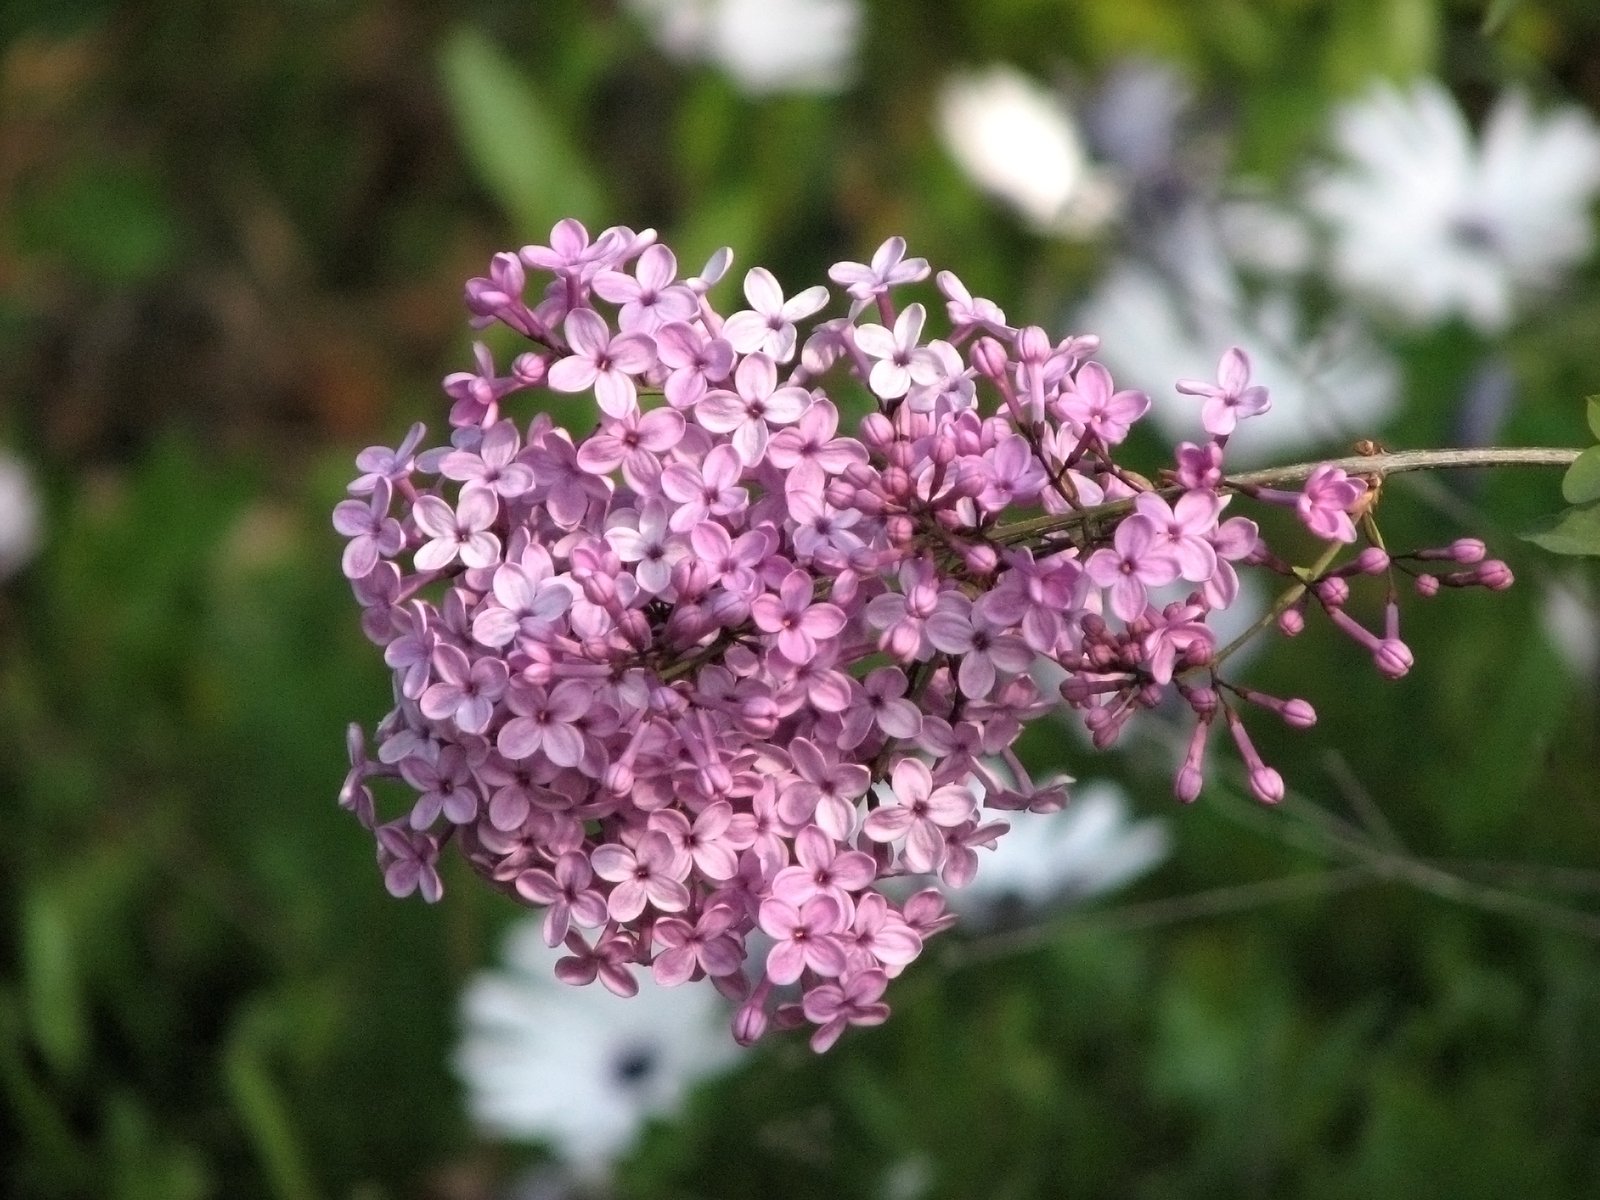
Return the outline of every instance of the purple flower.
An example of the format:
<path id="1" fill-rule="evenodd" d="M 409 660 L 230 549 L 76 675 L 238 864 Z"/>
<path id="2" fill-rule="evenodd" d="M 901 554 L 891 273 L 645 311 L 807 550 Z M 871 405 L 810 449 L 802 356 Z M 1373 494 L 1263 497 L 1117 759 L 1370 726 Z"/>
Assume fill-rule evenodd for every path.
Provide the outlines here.
<path id="1" fill-rule="evenodd" d="M 1180 380 L 1175 387 L 1180 393 L 1206 397 L 1202 410 L 1202 424 L 1207 432 L 1218 438 L 1226 438 L 1234 432 L 1239 420 L 1270 411 L 1271 403 L 1266 387 L 1250 384 L 1250 364 L 1248 356 L 1242 348 L 1232 347 L 1219 360 L 1217 385 L 1195 380 Z"/>
<path id="2" fill-rule="evenodd" d="M 869 385 L 874 394 L 885 400 L 899 399 L 914 385 L 927 386 L 941 379 L 941 367 L 937 356 L 918 344 L 927 313 L 921 304 L 912 303 L 897 317 L 893 331 L 876 324 L 859 325 L 855 332 L 856 343 L 861 352 L 876 361 L 870 372 Z"/>
<path id="3" fill-rule="evenodd" d="M 837 437 L 838 411 L 829 400 L 815 400 L 803 413 L 796 424 L 773 435 L 768 446 L 766 458 L 773 466 L 787 472 L 785 491 L 792 495 L 799 490 L 821 495 L 827 476 L 841 474 L 854 465 L 867 462 L 866 448 L 854 439 Z"/>
<path id="4" fill-rule="evenodd" d="M 562 944 L 573 922 L 588 928 L 598 928 L 606 923 L 607 904 L 599 891 L 590 886 L 594 876 L 590 862 L 582 853 L 568 852 L 558 856 L 551 870 L 533 869 L 524 871 L 515 878 L 515 891 L 526 901 L 547 906 L 542 931 L 546 945 L 553 947 Z"/>
<path id="5" fill-rule="evenodd" d="M 860 851 L 844 849 L 822 829 L 814 825 L 806 825 L 796 835 L 794 843 L 797 865 L 781 869 L 771 882 L 771 895 L 800 907 L 814 895 L 824 894 L 833 897 L 843 911 L 851 905 L 850 894 L 861 891 L 873 882 L 877 874 L 877 864 L 871 856 Z"/>
<path id="6" fill-rule="evenodd" d="M 626 923 L 639 916 L 648 903 L 664 913 L 680 912 L 689 906 L 690 894 L 679 876 L 677 855 L 668 836 L 659 832 L 647 832 L 640 837 L 635 848 L 609 842 L 593 850 L 591 860 L 596 875 L 615 884 L 608 898 L 608 911 L 613 920 Z"/>
<path id="7" fill-rule="evenodd" d="M 595 274 L 592 285 L 595 293 L 608 301 L 622 305 L 618 322 L 624 330 L 648 334 L 653 333 L 664 323 L 685 321 L 695 314 L 698 304 L 695 294 L 685 285 L 676 283 L 677 261 L 671 250 L 661 245 L 652 245 L 644 250 L 637 260 L 633 277 L 618 271 L 603 270 Z"/>
<path id="8" fill-rule="evenodd" d="M 813 896 L 798 906 L 779 898 L 766 899 L 760 906 L 759 923 L 762 930 L 776 941 L 766 960 L 766 976 L 779 986 L 796 982 L 807 968 L 824 977 L 838 976 L 844 969 L 848 959 L 837 935 L 846 925 L 844 910 L 830 894 L 822 893 Z"/>
<path id="9" fill-rule="evenodd" d="M 1188 490 L 1172 506 L 1154 492 L 1141 493 L 1135 500 L 1136 511 L 1151 519 L 1157 532 L 1156 546 L 1165 548 L 1178 564 L 1180 577 L 1189 582 L 1202 583 L 1210 579 L 1218 568 L 1216 551 L 1210 540 L 1215 531 L 1224 501 L 1211 490 Z"/>
<path id="10" fill-rule="evenodd" d="M 822 983 L 806 992 L 802 1003 L 805 1017 L 818 1025 L 809 1042 L 814 1052 L 821 1053 L 831 1048 L 849 1025 L 872 1026 L 882 1024 L 890 1016 L 890 1008 L 880 1000 L 887 986 L 888 977 L 881 969 L 854 971 L 839 984 Z"/>
<path id="11" fill-rule="evenodd" d="M 1350 478 L 1344 471 L 1326 463 L 1316 467 L 1307 479 L 1295 506 L 1297 515 L 1311 532 L 1324 540 L 1353 543 L 1357 536 L 1350 514 L 1367 490 L 1367 484 L 1362 480 Z"/>
<path id="12" fill-rule="evenodd" d="M 829 278 L 847 287 L 848 293 L 859 302 L 867 302 L 887 293 L 892 286 L 923 280 L 930 272 L 929 264 L 922 258 L 905 259 L 906 241 L 896 235 L 888 239 L 875 252 L 869 265 L 845 261 L 837 263 L 828 270 Z"/>
<path id="13" fill-rule="evenodd" d="M 786 575 L 776 596 L 770 593 L 759 596 L 751 603 L 751 615 L 758 629 L 769 634 L 775 634 L 778 652 L 794 664 L 809 661 L 816 652 L 816 640 L 832 638 L 844 628 L 846 617 L 841 609 L 829 602 L 813 603 L 813 586 L 811 578 L 806 572 L 796 569 Z"/>
<path id="14" fill-rule="evenodd" d="M 669 527 L 676 532 L 685 532 L 714 517 L 727 517 L 742 510 L 748 505 L 749 495 L 746 489 L 737 486 L 744 469 L 740 454 L 730 445 L 722 444 L 712 448 L 698 466 L 683 463 L 673 464 L 664 470 L 661 477 L 661 492 L 678 506 L 669 520 Z"/>
<path id="15" fill-rule="evenodd" d="M 383 874 L 386 890 L 396 898 L 403 898 L 415 891 L 420 893 L 426 902 L 435 903 L 442 897 L 443 887 L 437 871 L 438 845 L 432 836 L 406 829 L 398 823 L 380 826 L 376 831 L 379 864 Z"/>
<path id="16" fill-rule="evenodd" d="M 810 393 L 801 387 L 777 387 L 777 372 L 772 360 L 763 354 L 752 354 L 740 363 L 735 374 L 736 392 L 721 390 L 710 391 L 695 404 L 696 419 L 702 427 L 714 433 L 727 435 L 746 466 L 753 466 L 761 460 L 767 449 L 770 426 L 792 424 L 811 403 Z"/>
<path id="17" fill-rule="evenodd" d="M 535 481 L 531 468 L 516 460 L 521 445 L 514 423 L 501 420 L 484 432 L 482 440 L 474 451 L 458 450 L 446 455 L 439 464 L 440 473 L 446 477 L 473 486 L 485 487 L 507 499 L 520 496 L 533 488 Z"/>
<path id="18" fill-rule="evenodd" d="M 388 478 L 379 476 L 373 482 L 368 503 L 353 499 L 341 501 L 334 509 L 333 523 L 337 532 L 352 539 L 346 546 L 343 554 L 342 569 L 345 576 L 353 581 L 364 579 L 379 565 L 380 558 L 393 557 L 405 547 L 405 536 L 400 521 L 388 515 L 392 499 L 391 487 Z"/>
<path id="19" fill-rule="evenodd" d="M 868 816 L 863 826 L 863 833 L 874 842 L 889 842 L 905 836 L 904 860 L 909 870 L 924 873 L 936 870 L 942 861 L 945 850 L 944 829 L 958 825 L 969 818 L 974 808 L 973 798 L 965 788 L 953 785 L 934 787 L 931 773 L 926 765 L 917 759 L 904 758 L 896 764 L 891 775 L 891 784 L 896 803 L 878 808 Z"/>
<path id="20" fill-rule="evenodd" d="M 1148 601 L 1147 589 L 1172 583 L 1179 575 L 1178 562 L 1164 545 L 1156 525 L 1148 516 L 1136 514 L 1126 518 L 1117 526 L 1113 539 L 1113 547 L 1096 550 L 1085 563 L 1085 571 L 1097 586 L 1111 589 L 1112 611 L 1124 621 L 1133 621 L 1143 613 Z"/>
<path id="21" fill-rule="evenodd" d="M 693 925 L 681 918 L 667 917 L 655 922 L 654 938 L 668 948 L 656 956 L 651 968 L 656 981 L 664 986 L 676 986 L 689 980 L 697 970 L 713 977 L 729 976 L 738 971 L 744 962 L 744 948 L 736 927 L 740 922 L 738 909 L 715 904 L 704 911 Z"/>
<path id="22" fill-rule="evenodd" d="M 1109 371 L 1097 362 L 1088 362 L 1083 365 L 1064 387 L 1055 406 L 1063 418 L 1091 433 L 1107 446 L 1117 445 L 1125 439 L 1133 423 L 1143 416 L 1150 407 L 1149 398 L 1142 392 L 1130 390 L 1115 391 Z"/>
<path id="23" fill-rule="evenodd" d="M 484 656 L 471 663 L 461 650 L 451 645 L 438 645 L 433 653 L 436 682 L 422 693 L 419 703 L 424 715 L 434 720 L 450 720 L 466 733 L 482 733 L 487 729 L 495 711 L 495 703 L 505 691 L 508 677 L 505 664 L 496 657 Z"/>
<path id="24" fill-rule="evenodd" d="M 426 495 L 418 499 L 413 510 L 418 528 L 431 538 L 417 550 L 414 559 L 417 570 L 441 570 L 459 557 L 464 566 L 479 568 L 493 566 L 499 561 L 501 548 L 499 538 L 488 530 L 498 514 L 498 504 L 492 491 L 485 489 L 468 489 L 462 493 L 458 506 L 453 509 L 448 502 L 436 496 Z"/>
<path id="25" fill-rule="evenodd" d="M 795 323 L 820 311 L 828 302 L 827 289 L 814 285 L 786 301 L 776 279 L 764 268 L 757 267 L 747 272 L 744 283 L 744 294 L 752 308 L 732 314 L 722 326 L 722 335 L 740 354 L 761 353 L 778 362 L 788 362 L 793 356 L 796 343 Z"/>
<path id="26" fill-rule="evenodd" d="M 558 766 L 577 766 L 583 754 L 583 737 L 572 725 L 593 703 L 593 687 L 582 681 L 569 678 L 550 690 L 518 680 L 512 682 L 506 693 L 507 706 L 516 716 L 502 727 L 497 737 L 497 748 L 508 760 L 522 760 L 540 751 Z"/>
<path id="27" fill-rule="evenodd" d="M 647 336 L 637 333 L 624 333 L 613 336 L 600 315 L 589 309 L 577 309 L 567 315 L 564 328 L 571 354 L 557 361 L 549 370 L 547 382 L 552 389 L 563 392 L 577 392 L 592 388 L 600 408 L 608 416 L 621 417 L 636 408 L 637 390 L 632 376 L 647 371 L 655 362 L 654 342 Z"/>
<path id="28" fill-rule="evenodd" d="M 660 363 L 671 371 L 664 386 L 664 395 L 671 406 L 678 409 L 690 407 L 706 393 L 710 384 L 722 382 L 733 368 L 735 351 L 724 338 L 707 336 L 689 324 L 673 323 L 663 326 L 654 334 Z"/>
<path id="29" fill-rule="evenodd" d="M 356 466 L 364 473 L 350 483 L 347 489 L 352 496 L 370 495 L 381 480 L 395 484 L 408 477 L 415 467 L 415 451 L 426 431 L 425 426 L 419 422 L 413 424 L 399 446 L 392 450 L 385 447 L 369 447 L 356 456 Z"/>

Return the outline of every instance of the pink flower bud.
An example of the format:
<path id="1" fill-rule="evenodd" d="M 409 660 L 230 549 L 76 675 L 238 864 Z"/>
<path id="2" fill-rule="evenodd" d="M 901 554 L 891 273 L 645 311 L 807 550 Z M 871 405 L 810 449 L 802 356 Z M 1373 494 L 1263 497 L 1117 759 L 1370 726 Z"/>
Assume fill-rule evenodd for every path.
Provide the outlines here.
<path id="1" fill-rule="evenodd" d="M 1203 786 L 1203 776 L 1199 769 L 1185 765 L 1179 771 L 1175 781 L 1174 794 L 1179 801 L 1185 804 L 1191 804 L 1199 797 Z"/>
<path id="2" fill-rule="evenodd" d="M 1374 661 L 1380 673 L 1387 678 L 1398 679 L 1408 673 L 1414 662 L 1413 654 L 1403 642 L 1395 638 L 1386 638 L 1379 643 L 1374 655 Z"/>
<path id="3" fill-rule="evenodd" d="M 1431 598 L 1437 595 L 1441 586 L 1440 577 L 1430 574 L 1421 574 L 1416 577 L 1414 581 L 1415 590 L 1420 597 Z"/>
<path id="4" fill-rule="evenodd" d="M 1390 563 L 1390 557 L 1387 552 L 1376 546 L 1367 546 L 1359 553 L 1354 561 L 1356 569 L 1359 573 L 1369 575 L 1376 575 L 1387 569 Z"/>
<path id="5" fill-rule="evenodd" d="M 1312 586 L 1319 600 L 1328 608 L 1341 608 L 1348 602 L 1350 594 L 1349 584 L 1342 578 L 1335 575 L 1318 581 Z"/>
<path id="6" fill-rule="evenodd" d="M 1487 547 L 1481 539 L 1463 537 L 1453 542 L 1450 547 L 1454 558 L 1458 563 L 1467 564 L 1477 563 L 1483 560 L 1487 552 Z"/>
<path id="7" fill-rule="evenodd" d="M 893 424 L 887 416 L 880 412 L 872 412 L 863 417 L 860 428 L 862 439 L 869 448 L 880 449 L 896 441 L 897 437 Z"/>
<path id="8" fill-rule="evenodd" d="M 1285 796 L 1285 786 L 1281 775 L 1276 769 L 1263 765 L 1250 770 L 1249 779 L 1251 791 L 1260 802 L 1271 805 L 1279 804 Z"/>
<path id="9" fill-rule="evenodd" d="M 1499 560 L 1491 560 L 1482 564 L 1479 570 L 1479 576 L 1483 585 L 1493 591 L 1500 591 L 1511 587 L 1514 581 L 1514 575 L 1507 564 Z"/>
<path id="10" fill-rule="evenodd" d="M 972 351 L 971 361 L 979 373 L 991 379 L 998 380 L 1005 375 L 1008 364 L 1008 356 L 1002 344 L 992 337 L 983 337 L 977 342 Z"/>
<path id="11" fill-rule="evenodd" d="M 1295 698 L 1287 701 L 1283 706 L 1281 714 L 1286 723 L 1295 728 L 1303 729 L 1312 727 L 1317 722 L 1317 715 L 1312 705 L 1304 699 Z"/>

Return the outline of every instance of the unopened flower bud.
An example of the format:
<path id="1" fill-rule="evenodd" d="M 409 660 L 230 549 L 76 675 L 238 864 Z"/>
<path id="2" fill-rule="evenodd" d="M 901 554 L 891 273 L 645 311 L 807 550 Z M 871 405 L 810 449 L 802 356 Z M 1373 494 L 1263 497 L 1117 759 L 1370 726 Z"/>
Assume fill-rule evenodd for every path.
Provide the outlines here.
<path id="1" fill-rule="evenodd" d="M 891 465 L 881 473 L 881 486 L 886 497 L 901 499 L 908 497 L 912 489 L 911 479 L 905 470 L 898 466 Z"/>
<path id="2" fill-rule="evenodd" d="M 896 441 L 897 437 L 893 424 L 887 416 L 880 412 L 873 412 L 866 415 L 862 420 L 860 427 L 863 441 L 871 448 L 880 449 Z"/>
<path id="3" fill-rule="evenodd" d="M 613 762 L 607 766 L 602 778 L 602 784 L 606 791 L 615 797 L 629 794 L 633 789 L 635 781 L 634 771 L 627 764 L 620 762 Z"/>
<path id="4" fill-rule="evenodd" d="M 1203 788 L 1203 777 L 1200 770 L 1186 765 L 1180 769 L 1175 781 L 1174 794 L 1179 801 L 1185 804 L 1191 804 L 1197 800 Z"/>
<path id="5" fill-rule="evenodd" d="M 1499 560 L 1491 560 L 1482 564 L 1479 569 L 1480 582 L 1490 590 L 1499 591 L 1509 588 L 1514 582 L 1514 575 L 1507 564 Z"/>
<path id="6" fill-rule="evenodd" d="M 1249 783 L 1252 792 L 1259 801 L 1265 804 L 1274 805 L 1282 801 L 1285 794 L 1285 786 L 1281 775 L 1276 769 L 1263 765 L 1250 770 Z"/>
<path id="7" fill-rule="evenodd" d="M 998 554 L 994 547 L 980 543 L 967 547 L 963 552 L 964 565 L 969 573 L 980 578 L 988 577 L 994 572 L 999 562 Z"/>
<path id="8" fill-rule="evenodd" d="M 1418 595 L 1425 598 L 1431 598 L 1437 595 L 1441 586 L 1441 582 L 1438 576 L 1431 574 L 1419 574 L 1414 581 L 1414 588 Z"/>
<path id="9" fill-rule="evenodd" d="M 518 383 L 526 387 L 534 387 L 541 383 L 547 374 L 548 362 L 544 356 L 533 353 L 523 353 L 516 356 L 511 363 L 511 373 Z"/>
<path id="10" fill-rule="evenodd" d="M 978 340 L 972 351 L 971 361 L 979 373 L 991 379 L 1000 379 L 1005 375 L 1008 364 L 1008 356 L 1000 342 L 991 337 L 985 337 Z"/>
<path id="11" fill-rule="evenodd" d="M 1341 608 L 1347 603 L 1350 595 L 1349 584 L 1342 578 L 1333 576 L 1319 580 L 1312 586 L 1319 600 L 1328 608 Z"/>
<path id="12" fill-rule="evenodd" d="M 1390 679 L 1398 679 L 1408 673 L 1414 662 L 1414 657 L 1405 643 L 1395 638 L 1384 638 L 1378 645 L 1373 657 L 1380 674 Z"/>
<path id="13" fill-rule="evenodd" d="M 1031 364 L 1039 364 L 1045 362 L 1051 355 L 1054 349 L 1051 339 L 1045 330 L 1038 326 L 1027 326 L 1019 330 L 1016 341 L 1016 350 L 1021 361 Z"/>
<path id="14" fill-rule="evenodd" d="M 1451 550 L 1454 558 L 1458 563 L 1469 564 L 1481 562 L 1487 553 L 1487 547 L 1481 539 L 1463 537 L 1451 543 Z"/>
<path id="15" fill-rule="evenodd" d="M 1302 729 L 1309 728 L 1317 723 L 1317 715 L 1312 705 L 1304 699 L 1294 698 L 1284 702 L 1281 714 L 1286 723 L 1295 728 Z"/>
<path id="16" fill-rule="evenodd" d="M 1359 573 L 1370 575 L 1376 575 L 1387 569 L 1390 563 L 1390 557 L 1386 551 L 1376 546 L 1366 546 L 1356 557 L 1354 561 L 1356 569 Z"/>
<path id="17" fill-rule="evenodd" d="M 780 718 L 779 706 L 770 697 L 758 696 L 745 699 L 739 706 L 739 718 L 742 726 L 753 735 L 763 738 L 770 738 L 776 729 Z"/>

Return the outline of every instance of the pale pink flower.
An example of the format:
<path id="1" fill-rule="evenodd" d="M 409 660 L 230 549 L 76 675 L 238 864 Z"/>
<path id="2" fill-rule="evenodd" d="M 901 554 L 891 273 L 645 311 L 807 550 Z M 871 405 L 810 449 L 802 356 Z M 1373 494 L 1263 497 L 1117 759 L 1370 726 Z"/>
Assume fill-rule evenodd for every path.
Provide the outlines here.
<path id="1" fill-rule="evenodd" d="M 730 316 L 722 327 L 722 335 L 740 354 L 763 353 L 778 362 L 788 362 L 793 356 L 797 338 L 795 324 L 821 310 L 828 303 L 828 293 L 822 286 L 813 286 L 786 300 L 776 279 L 764 268 L 757 267 L 747 273 L 744 282 L 744 293 L 751 307 Z"/>

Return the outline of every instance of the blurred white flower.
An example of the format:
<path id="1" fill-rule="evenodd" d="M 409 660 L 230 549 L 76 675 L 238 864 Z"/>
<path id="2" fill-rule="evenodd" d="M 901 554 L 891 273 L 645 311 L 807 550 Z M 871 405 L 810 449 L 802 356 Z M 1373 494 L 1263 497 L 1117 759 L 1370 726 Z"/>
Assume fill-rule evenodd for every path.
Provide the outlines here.
<path id="1" fill-rule="evenodd" d="M 1594 236 L 1588 208 L 1600 185 L 1600 128 L 1584 111 L 1569 105 L 1543 116 L 1535 115 L 1526 96 L 1515 92 L 1502 96 L 1490 114 L 1479 142 L 1450 93 L 1435 80 L 1419 80 L 1405 92 L 1385 83 L 1337 111 L 1333 138 L 1346 163 L 1308 183 L 1307 205 L 1327 221 L 1333 233 L 1331 272 L 1337 281 L 1414 322 L 1427 324 L 1457 313 L 1484 332 L 1497 332 L 1512 320 L 1517 292 L 1550 287 L 1565 269 L 1588 256 Z"/>
<path id="2" fill-rule="evenodd" d="M 660 47 L 666 52 L 682 59 L 707 61 L 727 71 L 741 89 L 752 94 L 780 92 L 834 92 L 851 82 L 862 17 L 859 0 L 627 0 L 627 6 L 647 24 Z"/>
<path id="3" fill-rule="evenodd" d="M 728 1011 L 714 990 L 703 984 L 664 989 L 643 975 L 636 997 L 621 999 L 599 984 L 574 988 L 554 980 L 551 969 L 564 951 L 544 946 L 540 919 L 529 917 L 515 926 L 506 943 L 507 970 L 481 973 L 468 987 L 461 1002 L 465 1033 L 454 1060 L 466 1088 L 471 1116 L 486 1132 L 506 1138 L 546 1141 L 569 1166 L 586 1175 L 599 1176 L 634 1140 L 648 1118 L 674 1113 L 694 1084 L 722 1069 L 741 1052 L 728 1034 Z"/>
<path id="4" fill-rule="evenodd" d="M 1571 572 L 1552 578 L 1544 589 L 1541 607 L 1541 615 L 1546 632 L 1558 653 L 1580 679 L 1593 680 L 1600 665 L 1600 610 L 1597 606 L 1594 589 L 1581 572 Z"/>
<path id="5" fill-rule="evenodd" d="M 1010 827 L 993 852 L 981 851 L 976 877 L 965 887 L 947 892 L 950 907 L 970 920 L 989 921 L 1113 890 L 1155 867 L 1170 851 L 1170 838 L 1165 823 L 1155 818 L 1130 823 L 1126 795 L 1118 785 L 1103 780 L 1073 789 L 1071 803 L 1058 814 L 1004 813 Z"/>
<path id="6" fill-rule="evenodd" d="M 22 462 L 5 451 L 0 451 L 0 579 L 4 579 L 19 570 L 37 551 L 40 539 L 41 519 L 40 504 L 29 472 Z"/>
<path id="7" fill-rule="evenodd" d="M 1349 316 L 1337 315 L 1309 329 L 1295 300 L 1287 291 L 1273 290 L 1255 298 L 1247 296 L 1213 219 L 1192 208 L 1148 242 L 1149 260 L 1127 259 L 1116 265 L 1076 313 L 1077 327 L 1102 337 L 1098 358 L 1111 369 L 1119 385 L 1145 390 L 1152 398 L 1152 416 L 1167 437 L 1193 439 L 1200 435 L 1199 408 L 1194 398 L 1177 394 L 1173 385 L 1178 378 L 1211 379 L 1220 355 L 1231 345 L 1240 345 L 1251 356 L 1253 380 L 1270 388 L 1272 412 L 1244 423 L 1229 444 L 1230 462 L 1248 464 L 1338 439 L 1372 434 L 1395 408 L 1399 383 L 1397 365 Z"/>
<path id="8" fill-rule="evenodd" d="M 1016 209 L 1037 232 L 1054 235 L 1084 235 L 1106 224 L 1118 205 L 1118 190 L 1105 174 L 1090 164 L 1072 113 L 1055 95 L 1015 68 L 1001 65 L 979 72 L 955 75 L 942 86 L 938 101 L 938 130 L 952 157 L 977 186 Z"/>

